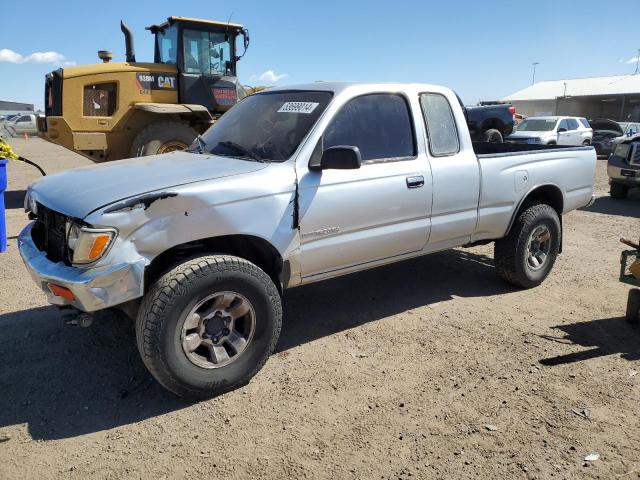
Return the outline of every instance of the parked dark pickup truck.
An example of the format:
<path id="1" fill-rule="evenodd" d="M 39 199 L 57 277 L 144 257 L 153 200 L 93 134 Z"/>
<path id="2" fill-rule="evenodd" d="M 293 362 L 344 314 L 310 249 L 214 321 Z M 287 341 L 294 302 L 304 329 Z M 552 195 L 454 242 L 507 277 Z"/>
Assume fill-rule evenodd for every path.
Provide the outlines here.
<path id="1" fill-rule="evenodd" d="M 502 143 L 504 137 L 510 135 L 514 129 L 516 108 L 508 104 L 497 104 L 495 105 L 490 105 L 466 107 L 466 111 L 467 121 L 472 140 L 498 143 Z"/>

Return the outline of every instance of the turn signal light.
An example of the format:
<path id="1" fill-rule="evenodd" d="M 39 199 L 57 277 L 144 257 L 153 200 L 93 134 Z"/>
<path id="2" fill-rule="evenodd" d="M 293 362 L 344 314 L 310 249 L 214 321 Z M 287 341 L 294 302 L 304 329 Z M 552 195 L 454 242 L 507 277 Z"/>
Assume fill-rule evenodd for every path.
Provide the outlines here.
<path id="1" fill-rule="evenodd" d="M 68 288 L 64 287 L 54 284 L 49 283 L 47 286 L 51 292 L 55 295 L 63 298 L 71 302 L 75 300 L 75 296 Z"/>

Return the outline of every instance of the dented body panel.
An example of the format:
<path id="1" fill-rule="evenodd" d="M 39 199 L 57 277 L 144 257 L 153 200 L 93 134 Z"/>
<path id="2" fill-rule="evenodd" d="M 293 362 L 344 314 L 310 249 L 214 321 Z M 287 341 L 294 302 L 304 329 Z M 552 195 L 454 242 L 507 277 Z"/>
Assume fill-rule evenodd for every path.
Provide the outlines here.
<path id="1" fill-rule="evenodd" d="M 462 109 L 451 89 L 429 85 L 375 84 L 330 84 L 320 83 L 285 89 L 332 91 L 334 97 L 292 155 L 283 162 L 261 163 L 253 160 L 183 152 L 126 160 L 68 171 L 44 179 L 31 186 L 27 194 L 27 204 L 41 204 L 89 227 L 115 229 L 118 234 L 106 254 L 91 266 L 59 265 L 60 275 L 52 275 L 58 266 L 43 266 L 42 254 L 29 244 L 29 225 L 21 235 L 20 251 L 35 280 L 45 289 L 47 279 L 55 278 L 70 289 L 86 289 L 77 276 L 105 272 L 115 265 L 143 265 L 145 270 L 164 253 L 181 246 L 221 238 L 254 238 L 273 249 L 282 271 L 274 273 L 287 288 L 478 241 L 496 240 L 505 236 L 522 203 L 541 188 L 554 192 L 559 215 L 588 204 L 592 197 L 595 154 L 592 148 L 548 149 L 534 152 L 475 154 Z M 406 100 L 415 134 L 415 157 L 365 162 L 359 168 L 348 170 L 320 170 L 308 167 L 331 121 L 346 103 L 358 96 L 378 93 L 400 95 Z M 447 157 L 432 155 L 419 98 L 424 91 L 440 95 L 448 99 L 459 134 L 459 151 Z M 141 283 L 138 288 L 123 287 L 133 278 L 140 278 L 136 269 L 134 277 L 126 276 L 102 304 L 98 301 L 74 306 L 88 311 L 112 306 L 141 297 L 148 286 Z M 416 189 L 409 183 L 421 179 Z M 110 276 L 102 284 L 110 285 Z"/>

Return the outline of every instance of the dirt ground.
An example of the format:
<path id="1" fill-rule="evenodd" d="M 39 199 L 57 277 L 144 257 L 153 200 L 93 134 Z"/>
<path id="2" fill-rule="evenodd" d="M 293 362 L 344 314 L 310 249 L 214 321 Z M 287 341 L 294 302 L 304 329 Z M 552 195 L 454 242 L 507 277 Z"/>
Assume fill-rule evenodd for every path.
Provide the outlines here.
<path id="1" fill-rule="evenodd" d="M 640 194 L 625 201 L 612 201 L 607 194 L 606 162 L 598 161 L 596 204 L 590 208 L 566 215 L 564 250 L 547 282 L 528 292 L 510 288 L 495 277 L 491 246 L 455 250 L 290 291 L 285 295 L 283 332 L 277 351 L 250 385 L 207 402 L 191 405 L 170 395 L 151 378 L 138 357 L 130 322 L 108 316 L 99 317 L 91 328 L 67 327 L 27 275 L 17 252 L 15 237 L 27 221 L 21 208 L 25 186 L 39 177 L 37 171 L 23 164 L 9 165 L 8 217 L 9 249 L 0 260 L 0 478 L 314 478 L 560 478 L 640 478 L 640 331 L 626 323 L 623 317 L 628 288 L 617 281 L 621 234 L 636 238 L 640 233 Z M 18 150 L 51 172 L 90 162 L 62 149 L 31 139 L 13 141 Z M 599 460 L 585 462 L 589 454 L 599 454 Z"/>

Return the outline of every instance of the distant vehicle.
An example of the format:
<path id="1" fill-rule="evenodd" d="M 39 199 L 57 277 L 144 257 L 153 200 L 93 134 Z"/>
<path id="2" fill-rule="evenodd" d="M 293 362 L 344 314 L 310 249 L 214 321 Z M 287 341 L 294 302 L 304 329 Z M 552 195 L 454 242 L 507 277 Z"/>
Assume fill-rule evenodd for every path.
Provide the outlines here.
<path id="1" fill-rule="evenodd" d="M 640 187 L 640 136 L 633 138 L 625 138 L 618 144 L 608 160 L 607 172 L 609 177 L 610 189 L 610 196 L 615 199 L 624 199 L 630 189 Z"/>
<path id="2" fill-rule="evenodd" d="M 491 105 L 473 106 L 465 107 L 468 127 L 471 135 L 472 140 L 496 143 L 502 143 L 505 137 L 512 133 L 516 122 L 516 108 L 509 104 L 499 104 L 495 105 Z"/>
<path id="3" fill-rule="evenodd" d="M 617 122 L 607 119 L 593 119 L 588 121 L 594 130 L 592 144 L 596 151 L 597 155 L 609 155 L 615 150 L 616 146 L 626 139 L 634 136 L 640 133 L 640 123 L 624 122 Z"/>
<path id="4" fill-rule="evenodd" d="M 10 133 L 15 136 L 20 136 L 25 134 L 30 135 L 37 135 L 38 132 L 36 118 L 38 117 L 34 114 L 28 114 L 19 116 L 14 120 L 6 124 L 5 126 Z"/>
<path id="5" fill-rule="evenodd" d="M 593 131 L 586 118 L 578 117 L 551 116 L 547 117 L 529 117 L 516 126 L 514 133 L 504 140 L 510 143 L 524 143 L 531 144 L 560 145 L 587 146 L 591 144 Z"/>

